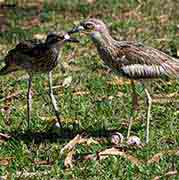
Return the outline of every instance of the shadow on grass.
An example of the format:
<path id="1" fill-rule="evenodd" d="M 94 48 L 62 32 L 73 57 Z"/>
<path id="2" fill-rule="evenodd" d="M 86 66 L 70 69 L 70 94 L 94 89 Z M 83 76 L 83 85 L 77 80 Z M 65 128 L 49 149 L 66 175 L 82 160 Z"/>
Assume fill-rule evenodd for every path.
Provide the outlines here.
<path id="1" fill-rule="evenodd" d="M 111 136 L 109 135 L 114 132 L 119 131 L 123 134 L 124 133 L 125 135 L 126 129 L 119 129 L 121 130 L 114 129 L 108 130 L 103 128 L 101 129 L 93 129 L 81 130 L 83 129 L 76 130 L 68 128 L 58 129 L 58 133 L 55 132 L 55 133 L 50 130 L 46 132 L 34 132 L 30 131 L 20 132 L 13 132 L 10 139 L 14 139 L 18 140 L 23 141 L 27 144 L 31 143 L 32 142 L 36 144 L 39 144 L 46 141 L 53 142 L 70 140 L 74 138 L 77 134 L 80 134 L 86 137 L 102 138 L 106 138 Z"/>

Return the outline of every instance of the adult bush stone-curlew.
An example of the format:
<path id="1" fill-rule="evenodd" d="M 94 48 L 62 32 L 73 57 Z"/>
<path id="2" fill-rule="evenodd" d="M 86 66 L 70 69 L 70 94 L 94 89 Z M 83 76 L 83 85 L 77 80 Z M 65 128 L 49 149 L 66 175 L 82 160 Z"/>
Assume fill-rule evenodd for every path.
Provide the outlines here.
<path id="1" fill-rule="evenodd" d="M 105 64 L 118 74 L 122 76 L 131 80 L 133 89 L 133 107 L 135 107 L 136 99 L 135 85 L 133 81 L 136 80 L 140 80 L 144 86 L 145 93 L 147 97 L 148 108 L 147 109 L 147 115 L 145 139 L 146 143 L 150 142 L 149 141 L 149 126 L 151 110 L 152 100 L 148 90 L 145 84 L 147 79 L 160 78 L 163 76 L 173 77 L 177 77 L 179 74 L 179 60 L 176 59 L 156 49 L 149 47 L 145 46 L 141 43 L 125 41 L 118 41 L 112 38 L 109 32 L 107 27 L 103 21 L 97 19 L 91 18 L 93 19 L 88 19 L 82 22 L 77 26 L 73 28 L 70 32 L 73 33 L 82 31 L 86 34 L 90 35 L 96 47 L 101 58 Z M 129 122 L 128 133 L 127 137 L 129 137 L 132 125 L 132 116 Z"/>
<path id="2" fill-rule="evenodd" d="M 59 52 L 66 42 L 78 42 L 78 40 L 71 38 L 69 34 L 64 32 L 54 33 L 56 32 L 52 32 L 48 34 L 46 39 L 44 43 L 38 40 L 29 40 L 18 43 L 14 49 L 10 50 L 5 58 L 5 65 L 0 71 L 0 75 L 5 75 L 12 72 L 19 70 L 24 70 L 28 73 L 29 77 L 28 85 L 27 100 L 27 110 L 28 128 L 31 117 L 32 101 L 31 91 L 32 85 L 32 80 L 33 74 L 38 73 L 48 73 L 49 89 L 49 93 L 55 114 L 57 118 L 59 125 L 62 126 L 60 119 L 60 113 L 53 93 L 52 84 L 52 71 L 57 65 L 59 61 Z"/>

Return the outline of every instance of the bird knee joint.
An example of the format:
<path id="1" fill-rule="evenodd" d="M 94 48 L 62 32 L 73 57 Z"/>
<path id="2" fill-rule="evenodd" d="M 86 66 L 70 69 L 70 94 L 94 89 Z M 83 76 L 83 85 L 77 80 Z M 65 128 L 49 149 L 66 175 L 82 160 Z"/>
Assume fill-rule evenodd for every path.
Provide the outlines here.
<path id="1" fill-rule="evenodd" d="M 152 104 L 152 99 L 149 95 L 147 98 L 147 104 L 150 105 Z"/>

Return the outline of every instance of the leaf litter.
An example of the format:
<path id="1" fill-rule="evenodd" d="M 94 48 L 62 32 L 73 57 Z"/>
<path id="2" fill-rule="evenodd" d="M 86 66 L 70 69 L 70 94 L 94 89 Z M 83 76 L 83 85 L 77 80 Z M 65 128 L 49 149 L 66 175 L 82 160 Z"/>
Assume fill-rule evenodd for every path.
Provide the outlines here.
<path id="1" fill-rule="evenodd" d="M 99 144 L 100 142 L 100 140 L 95 140 L 92 138 L 86 138 L 81 135 L 77 134 L 73 139 L 69 141 L 69 143 L 64 146 L 60 151 L 61 155 L 64 154 L 66 154 L 64 165 L 67 168 L 72 168 L 74 163 L 78 160 L 102 160 L 107 158 L 111 156 L 119 156 L 129 161 L 136 166 L 139 167 L 142 165 L 150 164 L 155 163 L 159 163 L 161 159 L 165 156 L 179 156 L 179 150 L 167 150 L 157 153 L 148 159 L 147 161 L 136 157 L 132 155 L 126 151 L 130 149 L 130 145 L 129 143 L 127 149 L 126 146 L 122 146 L 125 145 L 121 143 L 121 146 L 114 146 L 110 148 L 105 149 L 99 152 L 96 152 L 96 154 L 86 154 L 79 158 L 75 159 L 75 155 L 76 151 L 75 149 L 77 144 L 85 144 L 89 145 L 95 143 L 95 144 Z M 143 148 L 143 146 L 138 147 L 141 148 Z"/>

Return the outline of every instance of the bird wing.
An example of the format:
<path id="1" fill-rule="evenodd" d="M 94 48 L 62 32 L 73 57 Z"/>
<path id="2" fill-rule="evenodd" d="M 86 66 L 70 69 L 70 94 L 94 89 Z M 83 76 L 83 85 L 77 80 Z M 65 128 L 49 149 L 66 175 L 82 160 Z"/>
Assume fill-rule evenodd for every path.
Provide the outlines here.
<path id="1" fill-rule="evenodd" d="M 38 61 L 41 61 L 47 52 L 47 48 L 42 41 L 35 39 L 31 40 L 28 40 L 18 43 L 14 49 L 10 50 L 5 58 L 5 64 L 9 66 L 14 68 L 12 69 L 16 69 L 20 67 L 31 69 L 34 64 L 38 63 Z"/>
<path id="2" fill-rule="evenodd" d="M 116 57 L 120 58 L 120 60 L 122 63 L 121 70 L 122 68 L 122 73 L 130 78 L 152 78 L 162 76 L 160 75 L 174 76 L 176 77 L 179 71 L 179 60 L 176 59 L 156 49 L 149 47 L 147 47 L 140 43 L 121 41 L 123 42 L 117 42 L 116 46 L 117 50 L 116 53 Z"/>
<path id="3" fill-rule="evenodd" d="M 20 43 L 16 45 L 15 49 L 14 49 L 15 51 L 25 55 L 29 57 L 36 58 L 41 58 L 39 57 L 44 56 L 44 54 L 46 47 L 42 41 L 40 40 L 35 39 L 31 40 L 28 40 L 21 42 Z"/>

